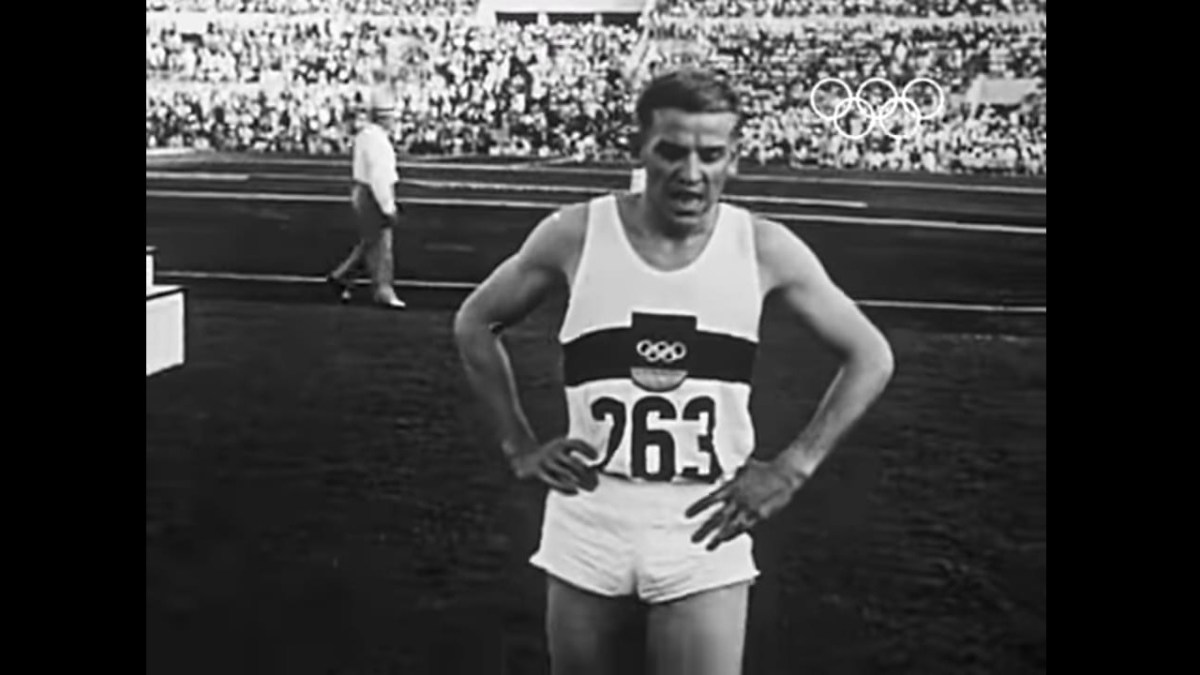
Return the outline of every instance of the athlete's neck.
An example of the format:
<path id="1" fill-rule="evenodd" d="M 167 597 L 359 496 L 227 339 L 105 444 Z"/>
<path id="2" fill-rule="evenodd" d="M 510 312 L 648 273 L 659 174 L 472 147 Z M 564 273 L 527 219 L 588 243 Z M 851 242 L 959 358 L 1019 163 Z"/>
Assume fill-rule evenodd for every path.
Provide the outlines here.
<path id="1" fill-rule="evenodd" d="M 636 216 L 636 226 L 645 233 L 679 243 L 683 243 L 694 238 L 707 236 L 715 225 L 717 210 L 716 204 L 710 208 L 698 219 L 691 223 L 682 223 L 667 216 L 653 206 L 643 193 L 636 196 L 633 210 Z"/>

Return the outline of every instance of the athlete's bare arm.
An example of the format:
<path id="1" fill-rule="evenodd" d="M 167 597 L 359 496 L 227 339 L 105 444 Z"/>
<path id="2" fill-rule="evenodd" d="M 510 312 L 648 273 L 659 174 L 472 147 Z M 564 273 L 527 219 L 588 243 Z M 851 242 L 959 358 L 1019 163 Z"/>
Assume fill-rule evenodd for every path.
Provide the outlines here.
<path id="1" fill-rule="evenodd" d="M 755 236 L 764 295 L 775 294 L 813 330 L 817 337 L 840 357 L 841 367 L 806 429 L 770 463 L 750 461 L 738 478 L 692 505 L 686 512 L 690 517 L 723 502 L 722 509 L 714 514 L 698 529 L 692 540 L 700 542 L 715 531 L 708 548 L 715 548 L 783 508 L 794 494 L 883 391 L 894 369 L 892 350 L 881 332 L 869 321 L 854 302 L 833 282 L 816 256 L 797 236 L 778 223 L 763 219 L 755 219 Z"/>
<path id="2" fill-rule="evenodd" d="M 894 368 L 893 354 L 886 339 L 857 306 L 829 277 L 824 267 L 808 246 L 781 224 L 765 220 L 757 223 L 760 266 L 769 285 L 764 287 L 778 294 L 788 307 L 797 314 L 841 360 L 841 367 L 809 424 L 795 441 L 782 452 L 779 458 L 780 465 L 805 477 L 811 475 L 828 454 L 877 399 L 890 379 Z"/>
<path id="3" fill-rule="evenodd" d="M 563 440 L 545 445 L 539 444 L 521 407 L 511 365 L 500 339 L 501 330 L 522 320 L 555 290 L 564 288 L 573 273 L 581 252 L 586 222 L 586 205 L 566 208 L 541 221 L 516 253 L 499 265 L 487 279 L 466 299 L 456 315 L 454 325 L 455 337 L 468 380 L 482 402 L 498 433 L 502 450 L 521 478 L 536 478 L 569 494 L 576 488 L 594 486 L 594 475 L 584 464 L 570 456 L 570 450 L 596 455 L 594 450 L 577 441 Z"/>

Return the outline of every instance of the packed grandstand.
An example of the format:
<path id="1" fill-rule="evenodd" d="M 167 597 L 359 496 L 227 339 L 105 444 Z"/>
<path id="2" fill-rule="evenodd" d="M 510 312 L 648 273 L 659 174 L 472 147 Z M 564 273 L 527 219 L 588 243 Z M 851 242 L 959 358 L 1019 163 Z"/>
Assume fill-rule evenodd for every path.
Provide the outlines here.
<path id="1" fill-rule="evenodd" d="M 404 154 L 514 155 L 602 160 L 628 158 L 635 79 L 629 75 L 647 53 L 664 54 L 646 45 L 701 45 L 689 56 L 729 75 L 741 91 L 746 112 L 745 162 L 813 167 L 1041 175 L 1046 174 L 1046 4 L 1044 0 L 595 0 L 576 2 L 566 14 L 544 0 L 147 0 L 147 147 L 188 147 L 238 151 L 332 154 L 347 153 L 355 115 L 367 84 L 391 72 L 398 44 L 420 56 L 395 84 L 404 107 L 394 140 Z M 871 133 L 851 139 L 833 129 L 809 104 L 813 86 L 830 76 L 857 84 L 877 76 L 900 86 L 917 78 L 933 79 L 946 93 L 943 111 L 908 138 Z"/>

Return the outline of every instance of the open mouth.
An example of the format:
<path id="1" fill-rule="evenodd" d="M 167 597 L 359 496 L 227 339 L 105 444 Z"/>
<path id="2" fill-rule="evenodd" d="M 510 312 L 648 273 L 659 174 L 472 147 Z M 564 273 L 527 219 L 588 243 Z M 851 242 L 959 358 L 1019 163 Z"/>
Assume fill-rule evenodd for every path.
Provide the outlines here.
<path id="1" fill-rule="evenodd" d="M 671 190 L 668 195 L 673 210 L 685 213 L 693 213 L 702 211 L 705 205 L 704 194 L 698 191 L 684 190 Z"/>

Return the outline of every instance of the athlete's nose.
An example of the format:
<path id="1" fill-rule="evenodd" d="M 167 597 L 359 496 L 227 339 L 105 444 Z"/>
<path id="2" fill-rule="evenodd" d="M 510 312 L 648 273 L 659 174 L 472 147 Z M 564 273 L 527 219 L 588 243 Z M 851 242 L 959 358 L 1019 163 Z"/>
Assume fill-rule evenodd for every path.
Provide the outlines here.
<path id="1" fill-rule="evenodd" d="M 696 152 L 690 152 L 682 161 L 682 166 L 680 172 L 680 179 L 689 184 L 693 184 L 698 183 L 702 178 L 701 163 Z"/>

